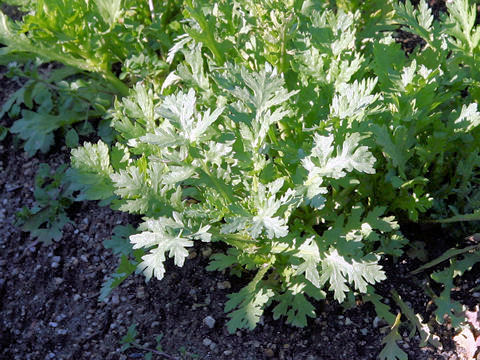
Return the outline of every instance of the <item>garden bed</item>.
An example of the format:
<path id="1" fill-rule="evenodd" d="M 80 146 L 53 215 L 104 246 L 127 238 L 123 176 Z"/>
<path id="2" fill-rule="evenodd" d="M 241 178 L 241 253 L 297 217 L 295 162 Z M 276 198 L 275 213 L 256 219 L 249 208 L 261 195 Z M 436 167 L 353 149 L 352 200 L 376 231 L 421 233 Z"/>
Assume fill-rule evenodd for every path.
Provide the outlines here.
<path id="1" fill-rule="evenodd" d="M 59 138 L 55 147 L 47 153 L 29 157 L 22 150 L 21 143 L 10 133 L 0 144 L 0 249 L 0 359 L 90 359 L 113 360 L 142 359 L 150 350 L 153 359 L 284 359 L 359 360 L 376 359 L 383 347 L 382 340 L 390 330 L 389 326 L 378 318 L 372 304 L 358 301 L 356 308 L 344 309 L 330 294 L 327 300 L 313 302 L 317 312 L 316 320 L 309 319 L 308 326 L 302 329 L 285 324 L 283 319 L 273 320 L 272 307 L 266 310 L 257 328 L 251 331 L 239 330 L 230 335 L 226 327 L 228 319 L 223 310 L 229 294 L 240 291 L 248 282 L 222 272 L 206 270 L 210 254 L 223 251 L 225 247 L 218 243 L 195 243 L 183 267 L 174 266 L 171 260 L 166 262 L 167 271 L 163 280 L 145 283 L 143 276 L 131 276 L 109 295 L 105 302 L 99 301 L 100 289 L 106 278 L 116 269 L 118 259 L 101 243 L 112 236 L 116 225 L 139 225 L 141 218 L 99 206 L 97 202 L 75 202 L 67 211 L 72 223 L 64 226 L 62 239 L 47 246 L 32 239 L 18 228 L 17 214 L 24 206 L 31 207 L 34 203 L 34 179 L 40 163 L 47 163 L 54 169 L 69 160 L 70 152 Z M 432 326 L 444 347 L 419 347 L 420 339 L 417 335 L 410 339 L 406 328 L 401 328 L 399 345 L 413 360 L 465 360 L 453 340 L 455 333 L 448 321 L 440 326 L 435 322 L 431 299 L 424 290 L 428 274 L 410 275 L 411 271 L 423 264 L 411 254 L 394 261 L 388 256 L 381 262 L 387 273 L 387 280 L 376 286 L 380 294 L 388 298 L 392 289 L 397 290 L 403 301 Z M 405 231 L 409 240 L 423 242 L 431 259 L 450 249 L 458 239 L 453 239 L 439 226 L 415 226 Z M 479 264 L 457 282 L 451 296 L 474 311 L 480 300 L 479 293 L 470 291 L 479 286 Z M 4 77 L 3 67 L 0 76 L 0 107 L 21 84 Z M 136 346 L 122 350 L 122 339 L 136 323 Z M 400 33 L 397 38 L 409 53 L 419 39 Z M 444 9 L 444 2 L 431 1 L 435 14 Z M 7 127 L 12 126 L 12 120 L 4 115 L 0 125 Z"/>

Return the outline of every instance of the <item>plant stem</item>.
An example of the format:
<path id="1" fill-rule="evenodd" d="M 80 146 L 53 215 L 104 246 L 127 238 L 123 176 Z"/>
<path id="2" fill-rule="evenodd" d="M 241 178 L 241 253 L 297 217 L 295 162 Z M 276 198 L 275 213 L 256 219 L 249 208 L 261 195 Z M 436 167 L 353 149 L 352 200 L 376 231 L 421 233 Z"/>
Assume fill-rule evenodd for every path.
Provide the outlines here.
<path id="1" fill-rule="evenodd" d="M 127 85 L 125 84 L 119 79 L 109 71 L 106 72 L 101 75 L 119 92 L 117 93 L 123 97 L 125 97 L 129 95 L 129 89 Z"/>
<path id="2" fill-rule="evenodd" d="M 140 350 L 142 350 L 150 352 L 163 357 L 169 360 L 179 360 L 179 358 L 175 357 L 164 352 L 149 348 L 145 347 L 135 342 L 130 344 L 132 345 L 132 346 Z"/>
<path id="3" fill-rule="evenodd" d="M 268 271 L 272 266 L 271 260 L 269 263 L 266 263 L 262 265 L 255 276 L 252 280 L 247 286 L 249 289 L 253 290 L 262 279 Z"/>

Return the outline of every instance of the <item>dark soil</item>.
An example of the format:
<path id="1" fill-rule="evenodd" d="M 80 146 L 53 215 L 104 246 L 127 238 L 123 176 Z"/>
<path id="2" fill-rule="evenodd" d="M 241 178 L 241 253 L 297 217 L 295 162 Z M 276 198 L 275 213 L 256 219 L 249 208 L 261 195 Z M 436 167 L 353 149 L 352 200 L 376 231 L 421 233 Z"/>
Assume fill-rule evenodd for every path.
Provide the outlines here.
<path id="1" fill-rule="evenodd" d="M 356 308 L 345 310 L 334 301 L 317 302 L 317 319 L 309 321 L 308 327 L 300 329 L 285 325 L 282 319 L 274 320 L 270 311 L 266 312 L 260 325 L 253 331 L 239 331 L 231 336 L 225 326 L 228 319 L 222 310 L 228 294 L 239 290 L 244 283 L 228 274 L 205 271 L 209 254 L 220 250 L 214 245 L 199 245 L 192 250 L 190 258 L 182 269 L 170 263 L 164 280 L 145 283 L 142 275 L 133 276 L 112 293 L 107 302 L 98 302 L 101 284 L 117 265 L 117 259 L 102 246 L 102 241 L 110 237 L 115 226 L 136 221 L 125 214 L 100 207 L 94 202 L 77 204 L 71 217 L 75 225 L 66 225 L 62 240 L 47 246 L 37 243 L 15 226 L 17 212 L 24 206 L 33 206 L 34 175 L 40 163 L 45 162 L 54 167 L 68 160 L 68 151 L 64 146 L 29 160 L 10 134 L 0 145 L 0 359 L 76 359 L 142 359 L 146 351 L 131 348 L 122 353 L 120 341 L 130 325 L 137 324 L 139 344 L 147 348 L 156 348 L 156 335 L 163 335 L 159 343 L 164 354 L 154 354 L 153 359 L 285 359 L 359 360 L 375 359 L 382 348 L 381 340 L 388 331 L 388 326 L 377 320 L 372 305 L 359 302 Z M 408 274 L 421 263 L 405 257 L 395 263 L 388 259 L 383 262 L 388 272 L 388 280 L 378 286 L 379 293 L 387 295 L 395 288 L 407 303 L 433 325 L 429 296 L 425 295 L 422 276 L 413 277 Z M 408 338 L 408 329 L 402 329 L 400 345 L 412 360 L 458 359 L 452 339 L 454 335 L 448 325 L 435 326 L 435 333 L 441 338 L 443 350 L 430 347 L 418 348 L 419 337 Z M 462 303 L 473 306 L 479 302 L 467 291 L 478 285 L 478 267 L 459 283 L 454 295 Z M 1 76 L 0 105 L 19 85 Z M 447 241 L 437 243 L 427 241 L 427 248 L 440 254 L 450 247 Z M 425 234 L 418 228 L 408 235 L 411 241 L 425 241 Z M 437 229 L 429 231 L 428 239 L 445 236 Z M 208 327 L 204 319 L 209 316 L 216 320 L 213 328 Z M 10 126 L 10 119 L 4 118 L 0 124 Z"/>

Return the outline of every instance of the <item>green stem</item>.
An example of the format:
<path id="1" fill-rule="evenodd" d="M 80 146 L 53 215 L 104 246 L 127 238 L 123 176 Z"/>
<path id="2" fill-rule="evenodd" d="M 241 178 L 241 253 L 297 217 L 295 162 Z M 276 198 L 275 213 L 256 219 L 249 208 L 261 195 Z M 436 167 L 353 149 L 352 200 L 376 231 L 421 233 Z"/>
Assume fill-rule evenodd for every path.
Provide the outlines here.
<path id="1" fill-rule="evenodd" d="M 222 241 L 238 249 L 242 249 L 242 250 L 252 245 L 256 245 L 256 241 L 254 240 L 250 237 L 246 235 L 240 234 L 227 234 L 215 233 L 211 231 L 212 235 L 216 237 L 222 238 Z"/>
<path id="2" fill-rule="evenodd" d="M 287 68 L 286 61 L 286 41 L 287 24 L 283 24 L 282 35 L 281 43 L 280 58 L 279 69 L 281 73 L 285 73 Z"/>
<path id="3" fill-rule="evenodd" d="M 257 273 L 250 283 L 246 286 L 253 291 L 257 285 L 262 279 L 268 271 L 272 266 L 271 260 L 269 263 L 266 263 L 262 265 L 262 266 Z"/>
<path id="4" fill-rule="evenodd" d="M 217 65 L 223 65 L 225 62 L 225 58 L 222 52 L 218 49 L 216 40 L 210 26 L 207 21 L 203 13 L 194 8 L 192 1 L 187 1 L 187 9 L 190 14 L 198 23 L 201 29 L 205 35 L 201 36 L 204 43 L 210 50 L 213 54 L 217 61 Z"/>
<path id="5" fill-rule="evenodd" d="M 132 346 L 140 350 L 146 351 L 164 357 L 165 359 L 172 360 L 178 360 L 178 358 L 170 355 L 164 352 L 157 350 L 153 349 L 143 346 L 136 342 L 134 342 L 130 344 L 132 345 Z"/>
<path id="6" fill-rule="evenodd" d="M 129 95 L 129 90 L 128 86 L 119 79 L 109 71 L 102 73 L 102 75 L 118 92 L 122 97 L 125 97 Z"/>
<path id="7" fill-rule="evenodd" d="M 216 44 L 216 42 L 214 38 L 212 33 L 209 31 L 207 32 L 208 36 L 208 41 L 207 45 L 208 47 L 212 52 L 217 60 L 218 65 L 223 65 L 225 62 L 225 58 L 221 52 L 219 50 Z"/>

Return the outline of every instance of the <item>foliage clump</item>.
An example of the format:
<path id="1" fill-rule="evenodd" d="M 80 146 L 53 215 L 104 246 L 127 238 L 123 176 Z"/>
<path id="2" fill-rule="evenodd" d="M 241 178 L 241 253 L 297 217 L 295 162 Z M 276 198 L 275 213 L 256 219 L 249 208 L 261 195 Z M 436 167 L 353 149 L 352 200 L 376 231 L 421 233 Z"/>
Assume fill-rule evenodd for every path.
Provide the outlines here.
<path id="1" fill-rule="evenodd" d="M 124 11 L 120 1 L 107 2 L 85 2 L 83 25 L 94 19 L 99 28 L 87 35 L 89 47 L 77 49 L 68 37 L 52 51 L 58 54 L 49 58 L 102 78 L 118 96 L 104 118 L 112 126 L 114 137 L 72 149 L 72 165 L 66 176 L 79 200 L 100 200 L 116 209 L 144 216 L 136 234 L 125 228 L 107 245 L 122 257 L 118 272 L 102 288 L 102 299 L 137 267 L 148 278 L 163 279 L 167 257 L 182 267 L 195 241 L 227 243 L 228 251 L 213 255 L 209 270 L 228 270 L 235 275 L 254 273 L 247 285 L 229 297 L 225 307 L 229 317 L 228 329 L 254 328 L 267 307 L 272 306 L 274 318 L 282 317 L 295 326 L 306 326 L 308 317 L 315 317 L 314 300 L 324 299 L 329 291 L 341 303 L 362 294 L 392 326 L 381 359 L 407 358 L 396 344 L 400 318 L 391 314 L 375 292 L 375 284 L 387 278 L 379 260 L 386 257 L 399 258 L 410 241 L 402 235 L 399 222 L 443 222 L 480 219 L 480 181 L 480 75 L 477 66 L 480 32 L 475 24 L 475 7 L 465 0 L 447 2 L 448 12 L 436 20 L 424 0 L 415 8 L 410 2 L 376 1 L 233 1 L 221 0 L 214 2 L 186 0 L 182 5 L 182 23 L 165 23 L 172 9 L 162 7 L 158 22 L 146 20 L 147 6 Z M 27 51 L 46 58 L 40 45 L 35 53 L 29 46 L 58 36 L 35 25 L 43 13 L 39 10 L 22 25 L 29 35 L 11 38 L 12 29 L 21 30 L 0 17 L 8 52 Z M 431 277 L 445 285 L 445 291 L 437 298 L 437 320 L 449 315 L 457 326 L 459 304 L 449 301 L 456 262 L 451 260 L 452 267 Z M 393 298 L 425 343 L 438 344 L 423 320 L 412 313 L 396 293 Z M 400 27 L 425 41 L 408 57 L 393 37 Z M 474 251 L 457 268 L 463 273 L 479 260 Z M 157 26 L 176 36 L 174 41 L 155 37 Z M 126 25 L 140 17 L 149 25 L 138 30 Z M 110 69 L 117 60 L 125 65 L 118 79 Z M 58 57 L 59 47 L 66 49 L 65 61 Z M 22 119 L 13 131 L 22 134 Z"/>
<path id="2" fill-rule="evenodd" d="M 138 234 L 129 237 L 134 247 L 146 251 L 138 268 L 148 277 L 163 278 L 165 258 L 172 257 L 177 266 L 182 266 L 194 241 L 221 241 L 231 245 L 227 253 L 214 255 L 209 270 L 257 271 L 250 283 L 228 300 L 229 329 L 254 328 L 265 308 L 274 303 L 274 317 L 286 316 L 288 322 L 302 327 L 315 313 L 310 299 L 323 299 L 329 289 L 340 303 L 355 294 L 372 293 L 374 284 L 386 278 L 379 261 L 382 256 L 400 256 L 407 241 L 399 230 L 398 219 L 419 221 L 472 212 L 477 209 L 480 138 L 476 91 L 463 92 L 478 82 L 472 60 L 476 30 L 455 15 L 471 11 L 467 2 L 452 2 L 449 16 L 436 23 L 424 1 L 417 10 L 408 3 L 395 6 L 395 12 L 374 25 L 388 29 L 395 20 L 426 40 L 427 45 L 408 58 L 387 31 L 368 36 L 358 19 L 366 14 L 329 10 L 313 3 L 294 2 L 288 4 L 239 2 L 232 8 L 227 1 L 214 4 L 187 2 L 185 32 L 171 49 L 168 60 L 182 59 L 158 92 L 147 83 L 138 83 L 129 96 L 117 101 L 110 115 L 118 141 L 109 154 L 104 143 L 90 144 L 73 151 L 73 172 L 90 174 L 93 183 L 96 171 L 90 164 L 102 162 L 109 175 L 98 179 L 106 191 L 89 198 L 100 199 L 116 195 L 112 206 L 145 217 Z"/>

